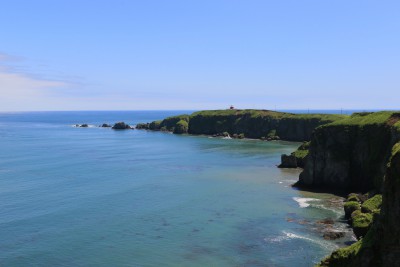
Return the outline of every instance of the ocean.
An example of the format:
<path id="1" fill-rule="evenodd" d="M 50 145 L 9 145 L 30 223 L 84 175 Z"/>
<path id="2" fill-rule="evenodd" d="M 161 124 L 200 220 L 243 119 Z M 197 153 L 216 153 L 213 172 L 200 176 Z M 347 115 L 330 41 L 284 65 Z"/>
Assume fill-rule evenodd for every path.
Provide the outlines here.
<path id="1" fill-rule="evenodd" d="M 115 131 L 109 128 L 98 128 L 100 124 L 121 121 L 134 125 L 188 112 L 182 111 L 87 111 L 83 112 L 32 112 L 0 113 L 0 266 L 297 266 L 312 266 L 335 249 L 355 240 L 344 220 L 340 197 L 328 194 L 303 192 L 290 187 L 298 178 L 300 170 L 278 169 L 281 154 L 293 152 L 300 144 L 295 142 L 226 139 L 203 136 L 175 135 L 169 133 L 140 130 Z M 327 226 L 320 222 L 328 217 L 338 221 L 330 227 L 347 232 L 344 238 L 332 241 L 322 238 Z M 77 128 L 73 125 L 84 123 L 92 126 L 87 128 Z"/>

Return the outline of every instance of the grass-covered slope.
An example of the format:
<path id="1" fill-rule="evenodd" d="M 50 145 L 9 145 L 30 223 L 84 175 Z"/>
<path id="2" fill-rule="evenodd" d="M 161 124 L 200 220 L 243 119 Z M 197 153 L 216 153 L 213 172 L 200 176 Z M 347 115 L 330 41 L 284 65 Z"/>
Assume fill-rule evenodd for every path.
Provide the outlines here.
<path id="1" fill-rule="evenodd" d="M 386 169 L 386 165 L 393 144 L 400 140 L 400 113 L 396 112 L 382 111 L 384 112 L 366 113 L 356 113 L 351 116 L 321 126 L 317 128 L 311 138 L 309 153 L 307 157 L 304 170 L 300 176 L 299 185 L 314 187 L 324 187 L 331 190 L 336 189 L 342 190 L 348 192 L 365 192 L 374 189 L 381 192 L 382 179 Z"/>
<path id="2" fill-rule="evenodd" d="M 346 116 L 327 114 L 296 114 L 263 110 L 208 110 L 196 112 L 190 115 L 184 115 L 167 118 L 161 121 L 138 125 L 138 128 L 142 128 L 156 130 L 164 130 L 179 133 L 199 134 L 212 135 L 224 133 L 252 138 L 279 139 L 294 141 L 305 141 L 309 140 L 314 129 L 318 126 L 336 121 L 345 118 Z M 184 127 L 179 126 L 181 130 L 178 131 L 174 130 L 178 127 L 177 123 L 182 120 L 187 122 Z"/>

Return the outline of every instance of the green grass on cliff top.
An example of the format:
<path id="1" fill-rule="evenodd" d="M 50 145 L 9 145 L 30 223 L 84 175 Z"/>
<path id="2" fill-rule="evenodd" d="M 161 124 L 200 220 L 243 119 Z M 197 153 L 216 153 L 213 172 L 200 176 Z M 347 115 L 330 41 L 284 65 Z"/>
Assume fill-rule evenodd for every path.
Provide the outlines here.
<path id="1" fill-rule="evenodd" d="M 385 124 L 390 122 L 394 117 L 393 125 L 400 130 L 400 120 L 396 121 L 396 117 L 400 119 L 400 112 L 390 111 L 382 111 L 378 112 L 369 112 L 355 113 L 341 120 L 338 120 L 331 123 L 323 126 L 340 125 L 354 125 L 358 126 L 378 124 Z"/>
<path id="2" fill-rule="evenodd" d="M 380 208 L 382 204 L 382 195 L 380 194 L 378 194 L 373 197 L 365 201 L 361 206 L 362 209 L 367 212 L 371 213 L 375 211 L 376 210 L 380 209 Z"/>
<path id="3" fill-rule="evenodd" d="M 238 116 L 249 115 L 254 118 L 259 117 L 268 117 L 280 119 L 286 118 L 309 119 L 318 119 L 328 121 L 334 121 L 349 117 L 345 115 L 327 114 L 297 114 L 284 112 L 280 112 L 268 110 L 263 110 L 245 109 L 243 110 L 235 109 L 232 110 L 228 109 L 225 110 L 208 110 L 195 112 L 191 114 L 191 118 L 198 115 L 205 116 L 230 116 L 234 115 Z"/>

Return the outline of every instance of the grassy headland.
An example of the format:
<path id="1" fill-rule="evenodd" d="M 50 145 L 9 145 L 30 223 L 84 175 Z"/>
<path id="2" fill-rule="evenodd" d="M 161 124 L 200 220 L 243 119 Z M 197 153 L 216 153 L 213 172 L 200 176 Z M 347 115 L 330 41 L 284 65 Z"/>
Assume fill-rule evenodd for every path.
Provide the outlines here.
<path id="1" fill-rule="evenodd" d="M 328 190 L 337 189 L 346 192 L 366 192 L 373 189 L 379 192 L 382 190 L 382 182 L 388 160 L 390 156 L 390 151 L 395 143 L 400 140 L 400 113 L 392 111 L 383 111 L 381 112 L 356 113 L 352 115 L 321 126 L 317 128 L 311 138 L 308 155 L 305 163 L 305 167 L 298 184 L 311 187 L 324 187 Z"/>
<path id="2" fill-rule="evenodd" d="M 316 127 L 342 119 L 348 116 L 329 114 L 297 114 L 264 110 L 256 110 L 248 109 L 242 110 L 211 110 L 195 112 L 190 115 L 183 115 L 170 117 L 163 120 L 146 124 L 139 124 L 137 128 L 156 130 L 169 131 L 177 133 L 185 133 L 201 135 L 216 135 L 226 133 L 233 137 L 240 137 L 262 139 L 270 139 L 274 140 L 279 139 L 291 141 L 306 141 L 310 140 L 311 134 Z M 181 127 L 183 121 L 188 123 Z M 181 125 L 177 125 L 179 121 Z M 175 128 L 179 128 L 178 132 Z"/>

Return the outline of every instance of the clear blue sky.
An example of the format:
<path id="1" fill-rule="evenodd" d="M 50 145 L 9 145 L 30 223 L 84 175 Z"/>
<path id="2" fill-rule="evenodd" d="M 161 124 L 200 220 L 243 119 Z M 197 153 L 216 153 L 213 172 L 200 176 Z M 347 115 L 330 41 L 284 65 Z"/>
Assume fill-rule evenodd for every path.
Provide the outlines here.
<path id="1" fill-rule="evenodd" d="M 290 109 L 400 109 L 400 1 L 336 0 L 259 0 L 223 0 L 176 1 L 172 0 L 118 1 L 37 0 L 33 1 L 14 0 L 0 2 L 0 110 L 127 110 L 150 109 L 204 109 L 225 108 L 231 104 L 241 108 Z"/>

